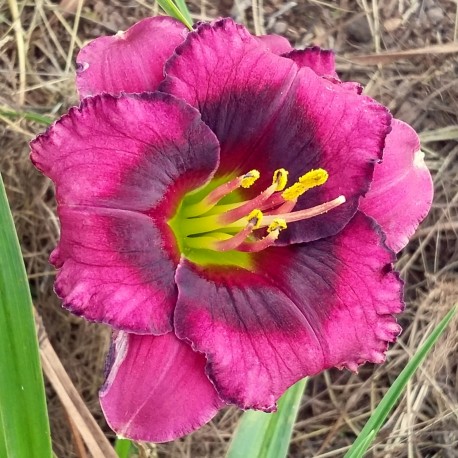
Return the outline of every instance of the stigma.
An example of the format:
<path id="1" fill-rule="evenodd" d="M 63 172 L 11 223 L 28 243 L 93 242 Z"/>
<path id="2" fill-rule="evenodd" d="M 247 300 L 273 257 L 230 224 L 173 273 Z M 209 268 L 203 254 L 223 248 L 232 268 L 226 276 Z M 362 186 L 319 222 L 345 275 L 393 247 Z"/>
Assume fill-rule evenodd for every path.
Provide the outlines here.
<path id="1" fill-rule="evenodd" d="M 258 170 L 251 170 L 216 187 L 205 195 L 199 202 L 182 206 L 180 210 L 180 223 L 184 246 L 190 249 L 201 249 L 225 252 L 234 250 L 242 252 L 258 252 L 274 245 L 281 231 L 287 230 L 289 224 L 324 214 L 342 205 L 346 200 L 342 195 L 316 206 L 294 211 L 298 198 L 311 189 L 325 184 L 329 176 L 326 170 L 320 168 L 311 170 L 303 175 L 294 183 L 287 187 L 288 171 L 282 168 L 274 171 L 271 184 L 252 198 L 244 201 L 229 203 L 224 199 L 232 194 L 238 196 L 237 190 L 251 188 L 261 176 Z"/>

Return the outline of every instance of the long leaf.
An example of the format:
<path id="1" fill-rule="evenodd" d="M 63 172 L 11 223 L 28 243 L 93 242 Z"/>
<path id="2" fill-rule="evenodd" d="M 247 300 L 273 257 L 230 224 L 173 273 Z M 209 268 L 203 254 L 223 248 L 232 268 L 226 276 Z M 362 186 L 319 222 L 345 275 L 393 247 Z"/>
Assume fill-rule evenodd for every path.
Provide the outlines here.
<path id="1" fill-rule="evenodd" d="M 86 445 L 91 456 L 95 457 L 112 458 L 118 458 L 114 449 L 94 418 L 73 384 L 69 376 L 53 348 L 50 342 L 40 316 L 36 313 L 35 320 L 38 329 L 38 333 L 40 344 L 40 351 L 43 370 L 48 380 L 54 389 L 68 415 L 71 419 L 72 423 Z"/>
<path id="2" fill-rule="evenodd" d="M 175 2 L 178 8 L 183 15 L 190 24 L 194 23 L 193 22 L 189 11 L 185 2 L 185 0 L 175 0 Z"/>
<path id="3" fill-rule="evenodd" d="M 227 454 L 227 458 L 281 458 L 286 457 L 296 417 L 300 406 L 300 402 L 308 379 L 303 379 L 290 388 L 282 397 L 278 403 L 278 409 L 276 413 L 271 414 L 253 411 L 249 411 L 244 413 L 238 425 Z"/>
<path id="4" fill-rule="evenodd" d="M 32 303 L 26 274 L 19 245 L 2 180 L 0 175 L 0 415 L 2 426 L 0 433 L 0 455 L 10 458 L 47 458 L 52 456 L 50 437 L 42 373 L 40 364 L 36 334 L 32 310 Z"/>
<path id="5" fill-rule="evenodd" d="M 1 413 L 1 409 L 0 409 L 0 457 L 6 457 L 7 455 L 7 451 L 5 437 L 3 433 L 1 433 L 3 431 L 4 431 L 2 418 Z"/>
<path id="6" fill-rule="evenodd" d="M 347 452 L 344 458 L 362 458 L 383 424 L 388 415 L 403 392 L 409 380 L 413 375 L 443 332 L 457 311 L 456 304 L 447 314 L 433 331 L 420 348 L 415 354 L 393 383 L 374 411 L 352 446 Z"/>
<path id="7" fill-rule="evenodd" d="M 191 30 L 192 28 L 192 20 L 189 15 L 189 11 L 187 14 L 182 12 L 176 4 L 171 0 L 157 0 L 160 7 L 170 16 L 175 18 L 179 20 L 187 27 Z M 187 17 L 185 16 L 189 16 L 189 20 Z M 187 12 L 187 7 L 186 10 Z"/>

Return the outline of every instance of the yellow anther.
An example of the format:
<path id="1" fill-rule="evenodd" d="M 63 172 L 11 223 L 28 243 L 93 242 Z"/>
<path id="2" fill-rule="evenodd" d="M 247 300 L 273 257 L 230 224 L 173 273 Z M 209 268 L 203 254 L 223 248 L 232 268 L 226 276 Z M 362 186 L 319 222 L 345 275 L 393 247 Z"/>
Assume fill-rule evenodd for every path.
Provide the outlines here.
<path id="1" fill-rule="evenodd" d="M 297 182 L 285 190 L 282 194 L 283 199 L 288 200 L 286 201 L 291 201 L 295 200 L 307 190 L 302 184 L 302 183 Z"/>
<path id="2" fill-rule="evenodd" d="M 274 219 L 272 223 L 268 226 L 267 231 L 269 233 L 273 232 L 278 230 L 279 231 L 283 230 L 287 228 L 287 224 L 286 221 L 282 218 L 276 218 L 278 219 Z"/>
<path id="3" fill-rule="evenodd" d="M 282 194 L 284 200 L 291 201 L 296 199 L 310 189 L 323 184 L 327 181 L 328 177 L 326 170 L 320 168 L 320 169 L 311 170 L 299 178 L 298 182 L 295 183 L 284 191 Z"/>
<path id="4" fill-rule="evenodd" d="M 260 175 L 259 171 L 255 169 L 254 169 L 242 176 L 241 185 L 244 188 L 248 188 L 253 185 L 255 181 L 259 179 Z"/>
<path id="5" fill-rule="evenodd" d="M 253 226 L 253 230 L 259 228 L 260 225 L 263 217 L 263 212 L 258 209 L 254 209 L 256 210 L 251 211 L 247 217 L 248 223 Z"/>
<path id="6" fill-rule="evenodd" d="M 288 175 L 288 171 L 282 168 L 275 170 L 275 171 L 273 175 L 273 184 L 276 185 L 276 191 L 283 191 L 287 183 Z"/>
<path id="7" fill-rule="evenodd" d="M 326 170 L 320 168 L 318 169 L 313 169 L 308 172 L 299 178 L 299 183 L 301 183 L 307 190 L 317 186 L 323 185 L 327 180 L 329 175 Z"/>

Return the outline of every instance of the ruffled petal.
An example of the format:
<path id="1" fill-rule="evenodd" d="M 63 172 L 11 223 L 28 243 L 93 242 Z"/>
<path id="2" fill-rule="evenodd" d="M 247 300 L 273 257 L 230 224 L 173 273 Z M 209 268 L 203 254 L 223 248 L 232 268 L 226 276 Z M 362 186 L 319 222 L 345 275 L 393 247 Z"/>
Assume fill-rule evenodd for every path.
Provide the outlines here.
<path id="1" fill-rule="evenodd" d="M 321 77 L 307 67 L 299 68 L 292 60 L 274 55 L 251 36 L 245 28 L 227 18 L 212 25 L 204 24 L 190 34 L 166 65 L 167 76 L 160 90 L 172 93 L 198 108 L 204 120 L 216 134 L 221 144 L 221 164 L 217 174 L 241 174 L 252 169 L 261 170 L 261 178 L 246 194 L 251 195 L 270 185 L 274 170 L 282 167 L 289 170 L 291 183 L 310 169 L 323 168 L 329 172 L 329 179 L 324 186 L 314 188 L 298 199 L 297 210 L 321 204 L 342 194 L 346 197 L 347 203 L 327 214 L 293 224 L 280 238 L 285 243 L 295 243 L 317 239 L 338 233 L 356 211 L 359 197 L 368 191 L 375 163 L 381 159 L 385 137 L 389 131 L 391 117 L 387 110 L 368 97 L 359 95 Z"/>
<path id="2" fill-rule="evenodd" d="M 190 433 L 209 421 L 225 405 L 219 398 L 215 389 L 205 374 L 205 359 L 203 355 L 193 351 L 190 346 L 182 342 L 171 333 L 161 336 L 141 336 L 120 332 L 115 335 L 107 362 L 108 373 L 106 381 L 100 392 L 101 405 L 109 425 L 118 435 L 139 441 L 158 442 L 166 442 Z"/>
<path id="3" fill-rule="evenodd" d="M 271 52 L 275 54 L 279 55 L 290 52 L 293 49 L 287 39 L 279 35 L 273 34 L 257 36 L 254 37 L 260 42 Z"/>
<path id="4" fill-rule="evenodd" d="M 306 67 L 311 68 L 317 75 L 326 79 L 335 84 L 339 85 L 341 89 L 348 90 L 361 95 L 363 88 L 358 82 L 342 82 L 337 75 L 335 68 L 335 56 L 333 50 L 323 49 L 317 46 L 305 48 L 304 50 L 293 50 L 281 56 L 291 59 L 300 67 Z"/>
<path id="5" fill-rule="evenodd" d="M 175 316 L 175 327 L 178 337 L 190 340 L 194 348 L 205 353 L 208 361 L 207 370 L 222 398 L 243 408 L 273 410 L 277 399 L 289 386 L 305 376 L 312 375 L 332 366 L 345 367 L 354 370 L 365 361 L 379 363 L 384 360 L 388 342 L 394 341 L 400 329 L 392 315 L 404 309 L 401 297 L 402 282 L 392 270 L 393 253 L 384 246 L 380 230 L 370 218 L 359 212 L 338 236 L 304 244 L 272 248 L 260 253 L 255 271 L 200 268 L 184 260 L 177 269 L 176 278 L 179 292 Z"/>
<path id="6" fill-rule="evenodd" d="M 387 139 L 382 163 L 376 166 L 372 186 L 365 198 L 361 200 L 360 209 L 376 220 L 386 234 L 387 238 L 386 244 L 396 252 L 400 251 L 408 242 L 409 238 L 415 231 L 418 225 L 428 213 L 432 203 L 433 195 L 433 185 L 430 173 L 424 162 L 417 134 L 410 126 L 400 120 L 393 120 L 392 130 Z"/>
<path id="7" fill-rule="evenodd" d="M 177 200 L 185 193 L 206 183 L 212 176 L 218 165 L 218 142 L 211 130 L 201 121 L 198 112 L 180 100 L 165 94 L 156 93 L 143 96 L 125 95 L 119 98 L 105 95 L 85 99 L 79 108 L 73 108 L 47 131 L 31 142 L 31 159 L 38 168 L 55 182 L 58 204 L 105 207 L 144 212 L 151 211 L 159 206 L 169 207 L 166 213 L 174 213 Z"/>
<path id="8" fill-rule="evenodd" d="M 146 215 L 122 210 L 60 206 L 58 210 L 61 227 L 61 238 L 58 246 L 51 255 L 50 261 L 59 269 L 55 284 L 55 291 L 69 310 L 90 320 L 109 324 L 115 328 L 143 333 L 164 334 L 172 329 L 172 317 L 177 295 L 174 277 L 176 262 L 173 246 L 163 235 L 153 220 Z"/>
<path id="9" fill-rule="evenodd" d="M 338 79 L 338 76 L 335 69 L 335 56 L 333 51 L 328 49 L 323 49 L 317 46 L 313 46 L 303 49 L 305 50 L 291 50 L 290 52 L 283 54 L 283 56 L 292 60 L 300 67 L 307 67 L 312 69 L 317 75 Z"/>
<path id="10" fill-rule="evenodd" d="M 174 48 L 183 41 L 188 30 L 181 22 L 169 17 L 158 16 L 143 19 L 124 32 L 119 32 L 115 35 L 97 38 L 81 49 L 77 57 L 77 87 L 81 98 L 105 92 L 116 94 L 123 92 L 136 92 L 155 91 L 164 76 L 163 71 L 164 63 L 173 54 Z"/>
<path id="11" fill-rule="evenodd" d="M 156 93 L 145 97 L 127 96 L 117 98 L 107 95 L 84 99 L 81 108 L 74 108 L 47 131 L 31 143 L 32 159 L 36 166 L 55 182 L 62 235 L 59 245 L 51 257 L 51 262 L 59 268 L 55 289 L 66 307 L 88 319 L 107 323 L 117 328 L 142 333 L 163 333 L 171 330 L 171 316 L 176 298 L 176 289 L 173 277 L 179 254 L 175 239 L 167 221 L 175 212 L 180 200 L 185 193 L 206 183 L 212 176 L 218 164 L 218 143 L 213 133 L 200 119 L 198 112 L 181 101 L 165 94 Z"/>

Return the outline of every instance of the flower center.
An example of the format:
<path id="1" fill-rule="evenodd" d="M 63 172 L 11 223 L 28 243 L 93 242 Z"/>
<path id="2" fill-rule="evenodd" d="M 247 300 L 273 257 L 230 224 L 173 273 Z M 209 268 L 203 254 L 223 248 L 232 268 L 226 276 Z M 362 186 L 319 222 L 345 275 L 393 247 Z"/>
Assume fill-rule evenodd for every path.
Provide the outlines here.
<path id="1" fill-rule="evenodd" d="M 310 189 L 324 184 L 328 178 L 328 173 L 323 169 L 314 169 L 304 174 L 291 186 L 287 187 L 288 172 L 284 169 L 277 169 L 273 175 L 272 184 L 253 198 L 244 201 L 240 189 L 251 187 L 261 175 L 257 170 L 252 170 L 243 175 L 217 183 L 195 191 L 185 196 L 175 216 L 169 221 L 179 245 L 180 251 L 185 255 L 200 250 L 224 253 L 234 252 L 247 253 L 259 252 L 273 245 L 278 238 L 281 231 L 286 229 L 288 224 L 323 214 L 345 203 L 345 197 L 341 196 L 317 206 L 297 211 L 293 211 L 299 197 Z"/>

